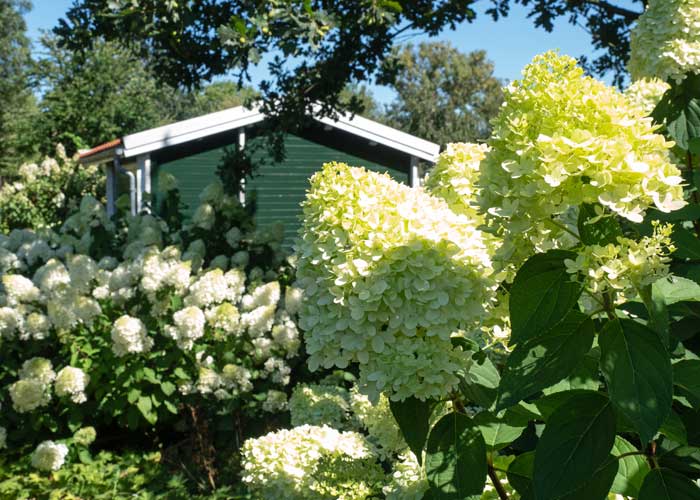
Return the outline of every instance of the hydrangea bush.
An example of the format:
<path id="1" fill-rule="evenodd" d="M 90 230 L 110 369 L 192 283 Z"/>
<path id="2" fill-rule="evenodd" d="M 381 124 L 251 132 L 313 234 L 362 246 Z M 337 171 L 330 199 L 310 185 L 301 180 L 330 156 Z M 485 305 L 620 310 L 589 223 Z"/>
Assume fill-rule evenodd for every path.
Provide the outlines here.
<path id="1" fill-rule="evenodd" d="M 69 457 L 64 440 L 80 427 L 94 425 L 99 437 L 103 429 L 120 428 L 143 432 L 180 426 L 190 407 L 212 417 L 217 414 L 256 418 L 286 410 L 292 367 L 301 362 L 301 342 L 295 322 L 300 292 L 289 285 L 293 271 L 281 250 L 280 230 L 255 231 L 236 199 L 224 194 L 220 184 L 214 184 L 201 195 L 210 221 L 195 217 L 172 230 L 162 217 L 144 214 L 121 221 L 109 220 L 100 202 L 88 196 L 59 229 L 15 230 L 0 237 L 0 348 L 3 354 L 0 369 L 0 445 L 14 453 L 35 445 L 32 462 L 39 470 L 54 471 Z M 178 198 L 176 190 L 163 195 Z"/>
<path id="2" fill-rule="evenodd" d="M 293 396 L 293 424 L 332 425 L 340 431 L 360 433 L 374 448 L 374 455 L 391 473 L 382 486 L 384 498 L 535 498 L 539 500 L 700 498 L 697 469 L 700 452 L 699 331 L 695 317 L 700 299 L 699 237 L 700 201 L 694 179 L 698 176 L 700 88 L 689 75 L 681 87 L 656 70 L 623 93 L 585 75 L 573 59 L 551 52 L 538 56 L 505 91 L 505 101 L 487 144 L 452 144 L 441 154 L 423 189 L 411 189 L 366 170 L 332 162 L 313 178 L 304 206 L 304 222 L 297 249 L 302 304 L 299 312 L 311 369 L 331 366 L 359 371 L 358 388 L 348 391 L 297 387 Z M 666 20 L 685 15 L 694 8 L 691 1 L 664 4 Z M 275 469 L 290 477 L 281 446 L 273 453 Z M 262 457 L 248 453 L 246 467 L 257 468 Z M 651 1 L 646 16 L 651 18 L 663 3 Z M 692 61 L 679 65 L 683 74 L 695 71 Z M 640 38 L 661 47 L 660 40 Z"/>
<path id="3" fill-rule="evenodd" d="M 104 194 L 105 179 L 101 170 L 95 165 L 85 166 L 78 164 L 77 157 L 71 158 L 67 156 L 63 147 L 59 145 L 54 158 L 47 157 L 41 163 L 27 163 L 20 167 L 16 178 L 4 184 L 0 189 L 0 232 L 6 233 L 14 229 L 53 227 L 60 225 L 70 214 L 76 211 L 82 198 L 87 195 L 99 198 Z"/>

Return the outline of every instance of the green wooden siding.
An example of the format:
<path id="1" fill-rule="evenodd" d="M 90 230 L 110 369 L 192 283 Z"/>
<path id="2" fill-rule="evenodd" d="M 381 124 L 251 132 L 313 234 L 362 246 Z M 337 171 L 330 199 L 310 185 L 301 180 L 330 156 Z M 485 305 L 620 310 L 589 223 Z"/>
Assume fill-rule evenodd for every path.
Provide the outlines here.
<path id="1" fill-rule="evenodd" d="M 381 163 L 367 161 L 368 151 L 370 155 L 373 148 L 367 148 L 363 153 L 364 159 L 326 144 L 298 136 L 288 135 L 285 141 L 286 158 L 281 162 L 262 161 L 253 178 L 246 182 L 246 195 L 249 200 L 254 196 L 256 201 L 256 222 L 260 228 L 279 222 L 283 223 L 285 230 L 285 245 L 290 246 L 293 242 L 299 227 L 301 211 L 300 205 L 309 186 L 309 178 L 327 162 L 334 161 L 344 162 L 354 166 L 363 166 L 374 171 L 389 172 L 397 181 L 408 183 L 408 158 L 404 158 L 406 165 L 401 170 L 387 167 L 383 157 Z M 192 212 L 198 204 L 198 195 L 216 176 L 216 169 L 225 148 L 221 147 L 160 164 L 153 172 L 156 177 L 160 169 L 172 174 L 177 178 L 183 202 L 189 206 L 188 213 Z"/>

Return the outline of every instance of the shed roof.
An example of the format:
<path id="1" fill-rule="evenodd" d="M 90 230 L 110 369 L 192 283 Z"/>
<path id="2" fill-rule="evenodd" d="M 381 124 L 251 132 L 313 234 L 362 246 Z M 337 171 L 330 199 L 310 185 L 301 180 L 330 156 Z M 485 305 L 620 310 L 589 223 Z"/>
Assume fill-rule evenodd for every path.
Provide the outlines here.
<path id="1" fill-rule="evenodd" d="M 126 159 L 153 152 L 168 147 L 189 142 L 216 134 L 241 128 L 261 122 L 266 118 L 258 108 L 235 107 L 125 136 L 80 153 L 80 161 L 86 163 L 110 158 L 114 156 Z M 424 160 L 434 162 L 441 146 L 371 120 L 357 115 L 341 114 L 335 119 L 314 114 L 314 119 L 323 124 L 355 135 Z"/>

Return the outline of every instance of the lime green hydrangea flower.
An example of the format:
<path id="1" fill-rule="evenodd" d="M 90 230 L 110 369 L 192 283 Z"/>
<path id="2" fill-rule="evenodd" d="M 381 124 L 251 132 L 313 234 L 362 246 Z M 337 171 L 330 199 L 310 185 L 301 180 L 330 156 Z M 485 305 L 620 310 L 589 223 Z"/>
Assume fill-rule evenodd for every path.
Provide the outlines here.
<path id="1" fill-rule="evenodd" d="M 367 431 L 370 441 L 377 446 L 379 454 L 383 459 L 408 450 L 408 446 L 404 439 L 391 410 L 388 398 L 382 394 L 374 405 L 368 397 L 360 393 L 356 387 L 352 389 L 350 401 L 350 407 L 361 428 Z"/>
<path id="2" fill-rule="evenodd" d="M 628 68 L 633 79 L 657 77 L 665 81 L 672 80 L 679 82 L 685 79 L 687 73 L 700 73 L 700 0 L 650 0 L 646 10 L 637 22 L 631 33 L 630 44 L 631 53 Z"/>
<path id="3" fill-rule="evenodd" d="M 343 369 L 353 362 L 360 364 L 360 384 L 366 392 L 376 395 L 385 390 L 393 400 L 414 396 L 423 399 L 445 395 L 458 384 L 456 372 L 469 364 L 470 356 L 459 348 L 452 348 L 450 334 L 465 326 L 478 323 L 485 314 L 484 304 L 490 301 L 494 291 L 489 253 L 482 234 L 471 220 L 450 210 L 445 202 L 422 191 L 395 182 L 388 176 L 331 162 L 311 178 L 311 188 L 303 205 L 305 219 L 297 249 L 299 258 L 297 277 L 305 296 L 300 312 L 300 326 L 304 329 L 310 369 L 336 366 Z"/>
<path id="4" fill-rule="evenodd" d="M 670 255 L 675 249 L 671 240 L 673 226 L 669 224 L 663 225 L 656 223 L 652 234 L 637 241 L 628 238 L 618 237 L 617 244 L 587 246 L 580 250 L 576 259 L 565 261 L 568 273 L 583 275 L 586 287 L 590 292 L 599 296 L 606 293 L 612 292 L 617 303 L 621 303 L 637 295 L 642 288 L 669 274 Z"/>
<path id="5" fill-rule="evenodd" d="M 602 82 L 586 76 L 573 58 L 549 52 L 538 56 L 523 71 L 523 78 L 510 84 L 504 91 L 505 102 L 493 125 L 493 134 L 489 144 L 492 148 L 481 165 L 479 202 L 493 231 L 505 240 L 494 259 L 500 269 L 509 265 L 517 267 L 532 254 L 553 248 L 571 246 L 575 241 L 567 237 L 567 217 L 574 215 L 570 212 L 582 203 L 599 203 L 615 214 L 639 223 L 649 207 L 654 206 L 661 211 L 668 212 L 684 206 L 681 174 L 669 158 L 669 149 L 674 145 L 656 132 L 657 128 L 638 106 L 634 105 L 620 92 Z"/>
<path id="6" fill-rule="evenodd" d="M 634 81 L 624 92 L 625 96 L 642 110 L 647 116 L 650 115 L 668 89 L 670 89 L 670 85 L 664 81 L 657 78 L 644 78 Z"/>
<path id="7" fill-rule="evenodd" d="M 478 192 L 479 170 L 481 162 L 485 157 L 490 148 L 485 144 L 459 143 L 450 143 L 439 156 L 433 168 L 430 172 L 425 182 L 425 189 L 433 195 L 445 200 L 450 208 L 455 212 L 464 215 L 480 223 L 483 219 L 476 202 Z"/>
<path id="8" fill-rule="evenodd" d="M 303 425 L 290 430 L 280 430 L 245 442 L 242 448 L 242 479 L 257 496 L 266 500 L 286 499 L 291 500 L 362 500 L 375 497 L 381 490 L 384 474 L 369 445 L 360 434 L 353 432 L 340 432 L 328 426 L 315 426 Z"/>

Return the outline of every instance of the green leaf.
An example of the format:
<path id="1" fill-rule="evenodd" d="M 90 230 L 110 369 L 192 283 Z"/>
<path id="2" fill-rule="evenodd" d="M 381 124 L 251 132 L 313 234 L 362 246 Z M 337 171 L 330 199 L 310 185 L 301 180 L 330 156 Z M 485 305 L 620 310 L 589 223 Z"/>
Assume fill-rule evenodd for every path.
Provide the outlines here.
<path id="1" fill-rule="evenodd" d="M 689 279 L 672 275 L 666 278 L 663 278 L 655 282 L 654 285 L 658 291 L 659 295 L 663 297 L 664 301 L 667 305 L 689 301 L 700 302 L 700 285 L 694 281 Z"/>
<path id="2" fill-rule="evenodd" d="M 697 88 L 700 88 L 700 75 L 690 74 L 681 83 L 671 82 L 671 87 L 664 95 L 652 113 L 653 118 L 657 123 L 665 124 L 668 135 L 676 142 L 678 146 L 687 151 L 697 152 L 697 140 L 700 136 L 700 99 L 697 93 Z"/>
<path id="3" fill-rule="evenodd" d="M 166 381 L 165 381 L 161 383 L 161 389 L 166 396 L 170 396 L 171 395 L 176 391 L 176 387 L 173 383 Z"/>
<path id="4" fill-rule="evenodd" d="M 157 420 L 157 414 L 151 411 L 152 409 L 152 403 L 150 397 L 140 396 L 136 405 L 138 409 L 146 420 L 151 424 L 155 424 Z"/>
<path id="5" fill-rule="evenodd" d="M 534 467 L 535 455 L 534 451 L 520 454 L 510 465 L 507 472 L 507 477 L 509 482 L 520 495 L 522 500 L 535 500 L 532 481 L 532 475 Z"/>
<path id="6" fill-rule="evenodd" d="M 673 365 L 673 374 L 674 384 L 683 390 L 698 401 L 700 401 L 700 360 L 691 359 L 689 360 L 682 360 L 674 364 Z"/>
<path id="7" fill-rule="evenodd" d="M 683 423 L 683 422 L 676 412 L 672 410 L 660 429 L 661 434 L 676 442 L 684 445 L 688 443 L 687 432 Z"/>
<path id="8" fill-rule="evenodd" d="M 665 347 L 669 348 L 670 340 L 670 334 L 669 315 L 667 307 L 668 303 L 660 286 L 656 282 L 639 290 L 640 295 L 649 315 L 648 326 L 655 331 L 659 335 L 663 342 Z"/>
<path id="9" fill-rule="evenodd" d="M 413 397 L 411 397 L 403 401 L 390 401 L 390 406 L 392 413 L 398 424 L 404 438 L 420 464 L 422 461 L 422 453 L 429 431 L 430 419 L 434 406 L 434 401 L 422 401 Z"/>
<path id="10" fill-rule="evenodd" d="M 582 361 L 577 365 L 569 376 L 556 384 L 543 390 L 544 395 L 552 394 L 559 392 L 581 389 L 586 390 L 598 390 L 600 385 L 599 374 L 599 363 L 600 353 L 599 348 L 595 347 L 584 356 Z"/>
<path id="11" fill-rule="evenodd" d="M 509 303 L 512 330 L 511 339 L 512 343 L 520 343 L 535 337 L 548 330 L 565 317 L 576 304 L 583 288 L 567 273 L 564 261 L 568 259 L 575 260 L 577 254 L 567 251 L 553 250 L 546 253 L 533 256 L 521 267 L 515 278 L 511 289 Z"/>
<path id="12" fill-rule="evenodd" d="M 593 475 L 587 479 L 583 486 L 570 493 L 558 498 L 558 500 L 607 500 L 609 492 L 618 471 L 619 465 L 618 461 L 613 456 L 609 456 L 603 465 L 595 471 Z"/>
<path id="13" fill-rule="evenodd" d="M 665 467 L 673 470 L 693 479 L 700 479 L 700 448 L 689 446 L 682 446 L 667 440 L 662 443 L 661 447 L 657 448 L 657 458 L 661 467 Z"/>
<path id="14" fill-rule="evenodd" d="M 673 394 L 673 387 L 670 357 L 658 334 L 644 325 L 631 320 L 617 320 L 607 322 L 599 336 L 599 342 L 601 350 L 601 369 L 608 385 L 609 396 L 617 408 L 629 418 L 644 443 L 648 443 L 659 429 L 667 417 L 671 409 Z"/>
<path id="15" fill-rule="evenodd" d="M 664 468 L 658 468 L 652 470 L 645 478 L 639 494 L 639 500 L 700 500 L 700 488 L 688 478 L 670 469 Z"/>
<path id="16" fill-rule="evenodd" d="M 645 476 L 651 469 L 647 461 L 643 455 L 629 455 L 619 460 L 619 468 L 611 488 L 610 492 L 629 497 L 637 497 Z M 612 452 L 616 456 L 620 456 L 624 454 L 638 451 L 633 445 L 621 437 L 616 436 Z"/>
<path id="17" fill-rule="evenodd" d="M 619 223 L 615 217 L 610 214 L 603 215 L 602 207 L 591 204 L 582 204 L 579 208 L 579 213 L 577 225 L 581 241 L 586 245 L 604 245 L 617 243 L 617 238 L 623 236 L 622 230 Z M 596 211 L 596 206 L 600 211 L 601 216 Z"/>
<path id="18" fill-rule="evenodd" d="M 473 356 L 473 362 L 470 366 L 468 372 L 459 384 L 460 390 L 467 399 L 485 408 L 490 408 L 496 399 L 500 378 L 498 371 L 491 360 L 485 356 L 478 356 L 478 353 Z"/>
<path id="19" fill-rule="evenodd" d="M 689 204 L 681 209 L 666 213 L 655 209 L 649 210 L 647 220 L 657 220 L 663 222 L 673 222 L 692 221 L 700 218 L 700 205 L 696 204 Z"/>
<path id="20" fill-rule="evenodd" d="M 700 260 L 700 240 L 690 231 L 681 227 L 676 227 L 671 236 L 676 250 L 673 254 L 673 257 L 677 259 L 683 259 Z"/>
<path id="21" fill-rule="evenodd" d="M 127 399 L 130 404 L 134 404 L 138 400 L 141 395 L 141 391 L 138 389 L 134 388 L 129 391 L 127 395 Z"/>
<path id="22" fill-rule="evenodd" d="M 507 411 L 504 416 L 500 417 L 491 412 L 482 412 L 474 417 L 474 422 L 478 427 L 482 434 L 487 447 L 493 450 L 498 450 L 507 446 L 521 435 L 527 426 L 517 424 L 517 418 L 512 418 Z"/>
<path id="23" fill-rule="evenodd" d="M 572 310 L 564 319 L 548 331 L 517 346 L 507 359 L 499 390 L 497 409 L 505 408 L 525 399 L 554 384 L 571 374 L 591 348 L 595 334 L 593 321 L 585 314 Z"/>
<path id="24" fill-rule="evenodd" d="M 614 442 L 616 421 L 611 402 L 602 394 L 590 391 L 586 391 L 566 402 L 552 414 L 537 445 L 533 477 L 535 495 L 538 500 L 555 500 L 584 486 L 591 477 L 606 463 Z"/>
<path id="25" fill-rule="evenodd" d="M 435 500 L 461 500 L 468 496 L 481 494 L 485 486 L 487 470 L 486 447 L 483 437 L 470 418 L 460 413 L 451 413 L 441 418 L 431 431 L 428 439 L 425 466 L 427 477 Z"/>

